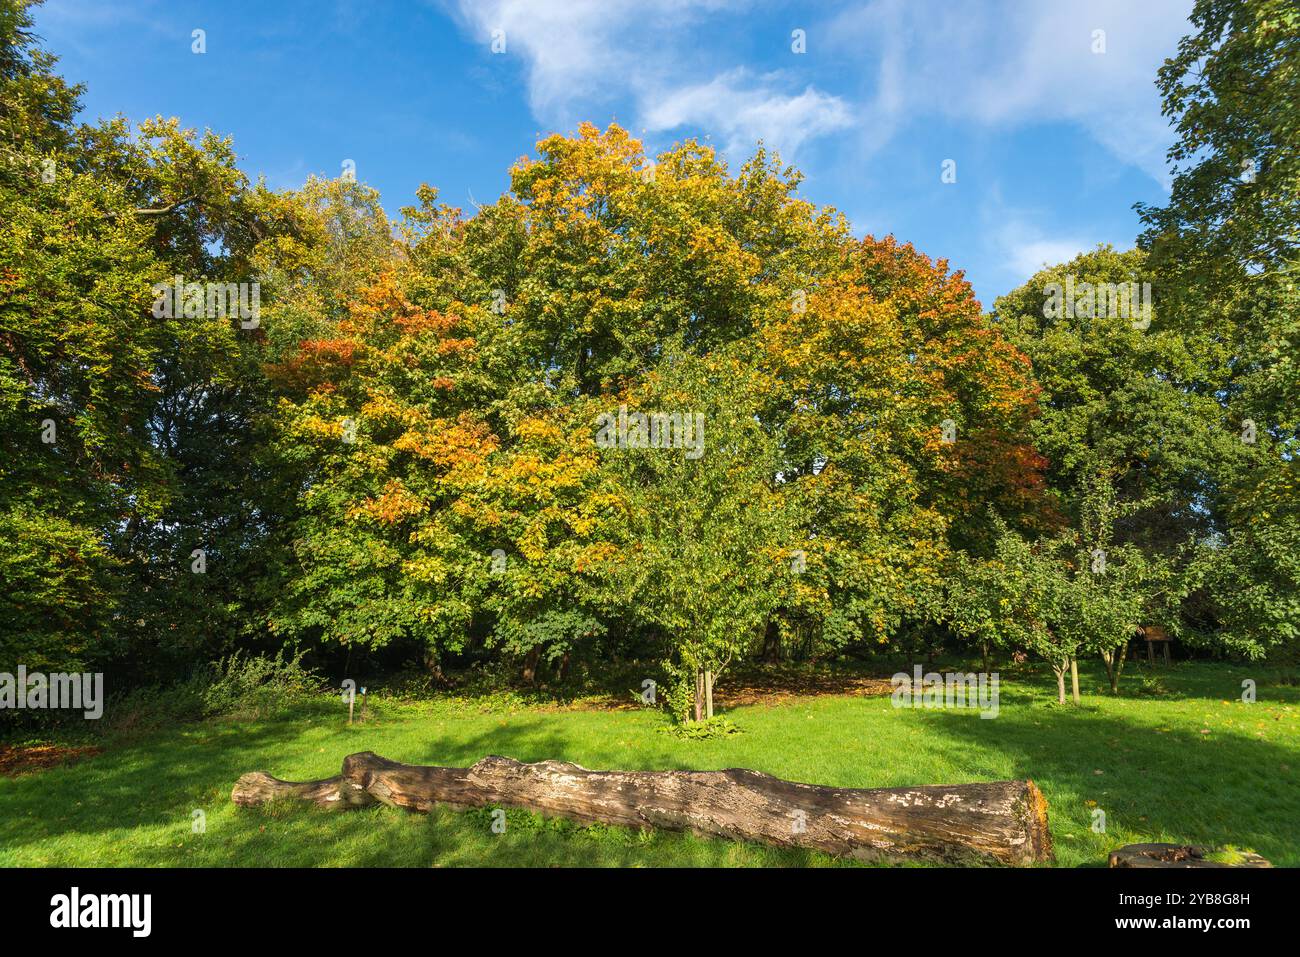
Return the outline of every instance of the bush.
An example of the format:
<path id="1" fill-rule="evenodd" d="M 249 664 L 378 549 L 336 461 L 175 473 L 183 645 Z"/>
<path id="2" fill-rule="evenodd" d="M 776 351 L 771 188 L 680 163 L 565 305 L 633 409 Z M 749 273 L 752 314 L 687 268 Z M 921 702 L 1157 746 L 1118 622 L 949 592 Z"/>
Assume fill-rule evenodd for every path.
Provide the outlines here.
<path id="1" fill-rule="evenodd" d="M 325 682 L 318 676 L 302 667 L 301 660 L 305 652 L 299 651 L 292 656 L 286 651 L 281 658 L 243 657 L 238 653 L 212 664 L 209 682 L 202 692 L 203 712 L 206 716 L 224 715 L 234 717 L 259 718 L 271 715 L 288 705 L 320 693 L 325 689 Z"/>
<path id="2" fill-rule="evenodd" d="M 209 681 L 209 670 L 206 666 L 184 681 L 165 686 L 153 685 L 138 687 L 122 695 L 111 698 L 106 705 L 103 725 L 94 729 L 117 733 L 141 732 L 153 730 L 183 722 L 197 720 L 203 716 L 203 693 Z"/>
<path id="3" fill-rule="evenodd" d="M 741 729 L 731 721 L 721 716 L 714 717 L 695 722 L 683 723 L 675 723 L 659 729 L 661 733 L 666 733 L 686 740 L 703 740 L 719 737 L 726 737 L 742 733 Z"/>
<path id="4" fill-rule="evenodd" d="M 218 716 L 245 718 L 264 718 L 293 703 L 321 692 L 326 685 L 322 679 L 302 667 L 303 651 L 290 656 L 287 652 L 274 658 L 234 655 L 198 668 L 187 680 L 170 685 L 141 687 L 109 702 L 105 712 L 107 730 L 117 733 L 147 731 L 183 722 Z"/>

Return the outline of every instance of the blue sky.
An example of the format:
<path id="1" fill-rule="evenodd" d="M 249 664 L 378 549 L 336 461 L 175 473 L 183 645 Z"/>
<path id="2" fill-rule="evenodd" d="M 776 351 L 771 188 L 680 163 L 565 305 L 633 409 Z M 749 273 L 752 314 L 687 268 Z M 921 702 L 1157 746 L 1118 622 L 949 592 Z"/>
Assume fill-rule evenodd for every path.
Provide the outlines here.
<path id="1" fill-rule="evenodd" d="M 295 187 L 310 174 L 337 176 L 345 159 L 355 160 L 358 179 L 380 190 L 390 213 L 409 203 L 421 181 L 438 187 L 445 201 L 468 208 L 502 193 L 512 161 L 532 151 L 538 135 L 617 119 L 656 152 L 687 136 L 707 137 L 734 166 L 762 139 L 805 172 L 804 197 L 846 213 L 856 234 L 891 234 L 965 271 L 986 308 L 1045 262 L 1057 262 L 1101 241 L 1129 248 L 1138 230 L 1133 202 L 1163 203 L 1169 186 L 1163 157 L 1171 138 L 1154 85 L 1155 70 L 1187 31 L 1191 0 L 856 0 L 822 3 L 711 0 L 284 0 L 50 0 L 36 12 L 37 29 L 70 80 L 88 84 L 84 104 L 88 117 L 124 114 L 135 121 L 158 113 L 233 136 L 244 170 L 278 188 Z M 193 30 L 205 30 L 206 54 L 192 53 Z M 955 160 L 956 183 L 941 182 L 944 160 Z M 795 30 L 804 30 L 805 53 L 793 52 Z M 493 30 L 504 36 L 505 52 L 493 53 Z"/>

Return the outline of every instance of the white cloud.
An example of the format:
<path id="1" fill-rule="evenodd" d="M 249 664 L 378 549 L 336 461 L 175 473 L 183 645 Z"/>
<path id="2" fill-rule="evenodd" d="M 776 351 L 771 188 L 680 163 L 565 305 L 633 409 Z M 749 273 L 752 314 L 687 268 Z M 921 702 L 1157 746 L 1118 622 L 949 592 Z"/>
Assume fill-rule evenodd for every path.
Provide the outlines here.
<path id="1" fill-rule="evenodd" d="M 643 121 L 648 129 L 657 132 L 695 126 L 718 132 L 724 139 L 727 152 L 741 152 L 749 149 L 760 139 L 780 152 L 783 158 L 793 155 L 805 140 L 847 127 L 853 122 L 851 112 L 845 102 L 809 86 L 797 94 L 784 94 L 776 88 L 780 77 L 753 78 L 747 70 L 737 69 L 720 75 L 705 83 L 668 91 L 659 97 L 650 97 L 643 105 Z"/>
<path id="2" fill-rule="evenodd" d="M 1008 263 L 1021 279 L 1028 278 L 1044 267 L 1070 261 L 1080 253 L 1096 245 L 1079 238 L 1069 239 L 1011 239 L 1007 245 Z"/>
<path id="3" fill-rule="evenodd" d="M 726 60 L 727 36 L 766 11 L 752 0 L 440 0 L 451 5 L 469 36 L 487 46 L 493 30 L 504 30 L 508 56 L 522 60 L 532 114 L 551 127 L 567 129 L 605 107 L 631 108 L 628 127 L 666 133 L 697 126 L 717 135 L 729 151 L 750 149 L 761 138 L 788 158 L 809 139 L 853 127 L 868 153 L 885 146 L 901 126 L 937 115 L 1004 130 L 1054 120 L 1076 124 L 1080 138 L 1062 143 L 1062 150 L 1099 147 L 1168 186 L 1164 155 L 1171 136 L 1154 83 L 1155 71 L 1185 33 L 1193 0 L 1092 0 L 1086 3 L 1033 0 L 1002 0 L 956 4 L 946 0 L 867 0 L 810 27 L 809 66 L 843 62 L 845 79 L 858 85 L 845 99 L 786 72 L 760 72 Z M 1094 52 L 1096 30 L 1105 31 L 1105 53 Z"/>
<path id="4" fill-rule="evenodd" d="M 1154 83 L 1156 70 L 1187 32 L 1192 0 L 1091 0 L 1086 4 L 1016 0 L 1002 0 L 989 4 L 957 4 L 908 0 L 877 0 L 838 15 L 827 28 L 828 44 L 860 58 L 865 49 L 879 65 L 865 85 L 864 136 L 868 148 L 880 147 L 900 122 L 937 113 L 990 126 L 1012 127 L 1032 122 L 1062 120 L 1078 124 L 1086 137 L 1168 186 L 1164 155 L 1171 136 Z M 1105 53 L 1093 52 L 1096 30 L 1104 31 Z M 1062 147 L 1086 149 L 1086 139 Z"/>
<path id="5" fill-rule="evenodd" d="M 507 53 L 523 57 L 530 107 L 538 120 L 566 128 L 592 116 L 592 105 L 631 101 L 636 114 L 626 126 L 662 133 L 695 126 L 720 135 L 727 150 L 748 153 L 760 138 L 788 160 L 804 141 L 847 126 L 853 121 L 846 102 L 804 83 L 801 89 L 781 73 L 756 74 L 743 68 L 719 68 L 717 57 L 723 26 L 708 21 L 719 14 L 734 14 L 750 5 L 744 0 L 459 0 L 457 12 L 468 33 L 487 45 L 494 30 L 504 31 Z"/>
<path id="6" fill-rule="evenodd" d="M 530 104 L 536 116 L 547 119 L 565 111 L 572 101 L 603 96 L 610 88 L 610 77 L 621 77 L 623 82 L 634 81 L 634 63 L 643 41 L 632 28 L 637 20 L 637 8 L 629 4 L 596 0 L 459 0 L 459 17 L 472 38 L 488 46 L 495 31 L 503 31 L 507 55 L 522 57 L 526 66 Z M 643 11 L 650 20 L 689 13 L 684 4 L 667 0 L 647 0 Z"/>
<path id="7" fill-rule="evenodd" d="M 980 215 L 991 241 L 990 246 L 1002 263 L 1001 273 L 1004 280 L 1014 286 L 1024 282 L 1044 267 L 1068 262 L 1081 253 L 1095 250 L 1101 241 L 1121 250 L 1132 248 L 1132 240 L 1113 236 L 1108 239 L 1099 239 L 1094 233 L 1086 236 L 1072 231 L 1045 228 L 1036 222 L 1030 211 L 1007 206 L 997 191 L 983 204 Z"/>

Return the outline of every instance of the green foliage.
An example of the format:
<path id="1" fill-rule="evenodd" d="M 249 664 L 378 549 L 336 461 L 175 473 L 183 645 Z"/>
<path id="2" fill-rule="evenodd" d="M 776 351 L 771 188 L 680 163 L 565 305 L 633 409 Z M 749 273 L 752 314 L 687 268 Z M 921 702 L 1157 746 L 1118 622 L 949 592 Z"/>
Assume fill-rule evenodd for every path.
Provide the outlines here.
<path id="1" fill-rule="evenodd" d="M 301 664 L 305 651 L 286 652 L 274 657 L 255 657 L 236 653 L 213 664 L 210 677 L 202 692 L 203 712 L 207 716 L 220 715 L 244 718 L 263 718 L 323 692 L 326 686 L 320 677 L 306 670 Z"/>
<path id="2" fill-rule="evenodd" d="M 1300 370 L 1291 358 L 1300 344 L 1300 314 L 1295 283 L 1300 246 L 1300 133 L 1295 107 L 1300 91 L 1300 13 L 1289 0 L 1198 0 L 1189 18 L 1196 30 L 1181 41 L 1177 54 L 1161 67 L 1158 78 L 1165 113 L 1172 118 L 1177 138 L 1170 152 L 1174 175 L 1169 203 L 1163 207 L 1140 207 L 1146 230 L 1141 241 L 1151 252 L 1181 330 L 1215 346 L 1234 421 L 1252 417 L 1283 441 L 1294 443 L 1300 422 Z"/>
<path id="3" fill-rule="evenodd" d="M 32 671 L 53 672 L 80 670 L 89 654 L 94 654 L 109 627 L 118 597 L 112 590 L 112 559 L 92 530 L 70 521 L 35 513 L 30 507 L 20 507 L 0 514 L 0 579 L 5 585 L 0 597 L 0 664 L 23 663 Z"/>
<path id="4" fill-rule="evenodd" d="M 1117 686 L 1124 650 L 1139 626 L 1159 617 L 1158 610 L 1177 603 L 1177 580 L 1168 563 L 1153 561 L 1135 546 L 1111 544 L 1114 503 L 1113 493 L 1103 487 L 1088 493 L 1082 530 L 1067 530 L 1032 543 L 1003 524 L 991 557 L 983 559 L 956 554 L 948 581 L 943 613 L 945 622 L 956 634 L 974 641 L 1032 653 L 1048 662 L 1062 683 L 1065 669 L 1080 655 L 1099 654 L 1112 670 L 1112 687 Z"/>
<path id="5" fill-rule="evenodd" d="M 1162 207 L 1139 207 L 1146 229 L 1141 240 L 1161 278 L 1162 298 L 1169 303 L 1169 326 L 1197 349 L 1210 371 L 1198 389 L 1221 404 L 1227 429 L 1236 435 L 1248 426 L 1256 438 L 1244 463 L 1220 479 L 1224 494 L 1214 505 L 1220 524 L 1204 560 L 1203 637 L 1234 653 L 1258 656 L 1279 642 L 1293 642 L 1300 587 L 1294 560 L 1300 490 L 1295 480 L 1295 456 L 1300 447 L 1300 366 L 1293 360 L 1300 343 L 1300 291 L 1295 287 L 1300 253 L 1300 137 L 1295 105 L 1300 94 L 1300 12 L 1288 0 L 1198 0 L 1190 17 L 1195 29 L 1159 71 L 1158 85 L 1178 136 L 1170 153 L 1174 175 L 1169 203 Z M 1266 486 L 1278 491 L 1260 497 Z"/>
<path id="6" fill-rule="evenodd" d="M 696 695 L 698 686 L 699 672 L 692 664 L 683 665 L 670 657 L 661 664 L 666 679 L 656 687 L 657 698 L 662 702 L 664 708 L 679 726 L 691 723 L 693 710 L 697 703 Z"/>
<path id="7" fill-rule="evenodd" d="M 1164 283 L 1155 278 L 1147 256 L 1137 249 L 1121 254 L 1106 246 L 1041 271 L 1022 286 L 997 301 L 994 312 L 1009 338 L 1029 355 L 1040 390 L 1039 415 L 1029 427 L 1037 447 L 1049 460 L 1048 478 L 1071 521 L 1077 523 L 1083 510 L 1083 490 L 1100 474 L 1110 474 L 1119 504 L 1129 513 L 1123 516 L 1122 540 L 1164 553 L 1179 546 L 1191 534 L 1203 535 L 1214 526 L 1206 506 L 1226 473 L 1247 460 L 1250 450 L 1239 441 L 1239 429 L 1229 428 L 1212 389 L 1213 370 L 1197 342 L 1189 342 L 1170 321 L 1163 304 Z M 1051 289 L 1122 289 L 1131 282 L 1148 308 L 1133 302 L 1125 309 L 1097 304 L 1085 311 L 1081 294 L 1075 311 L 1104 314 L 1052 317 Z M 1152 288 L 1150 297 L 1140 295 L 1143 282 Z"/>
<path id="8" fill-rule="evenodd" d="M 1041 389 L 1041 413 L 1030 429 L 1050 463 L 1048 478 L 1069 524 L 1089 547 L 1104 549 L 1114 573 L 1107 581 L 1107 592 L 1144 591 L 1120 617 L 1133 624 L 1160 623 L 1186 643 L 1222 653 L 1257 656 L 1294 635 L 1295 571 L 1288 547 L 1300 530 L 1294 516 L 1291 463 L 1278 460 L 1280 448 L 1263 429 L 1252 442 L 1243 442 L 1241 426 L 1229 419 L 1216 351 L 1169 317 L 1176 300 L 1164 298 L 1170 279 L 1155 273 L 1148 255 L 1138 250 L 1122 253 L 1103 247 L 1041 272 L 1022 287 L 997 301 L 997 315 L 1010 337 L 1031 357 Z M 1153 283 L 1155 307 L 1147 314 L 1050 316 L 1048 288 Z M 1113 647 L 1125 640 L 1116 624 Z M 1106 653 L 1105 642 L 1093 640 L 1093 649 Z"/>
<path id="9" fill-rule="evenodd" d="M 742 730 L 730 720 L 722 716 L 716 716 L 697 721 L 672 723 L 659 730 L 665 733 L 686 740 L 704 740 L 741 734 Z"/>
<path id="10" fill-rule="evenodd" d="M 287 652 L 274 656 L 258 656 L 240 653 L 196 667 L 184 678 L 163 683 L 141 683 L 113 686 L 111 672 L 104 685 L 108 695 L 100 720 L 84 721 L 80 712 L 50 711 L 7 712 L 3 717 L 18 727 L 40 727 L 79 740 L 89 734 L 91 740 L 121 740 L 210 718 L 226 718 L 243 721 L 268 719 L 318 697 L 325 691 L 325 681 L 302 665 L 303 652 Z"/>
<path id="11" fill-rule="evenodd" d="M 103 718 L 93 726 L 92 731 L 106 737 L 124 739 L 202 720 L 205 716 L 204 693 L 210 682 L 212 673 L 210 666 L 200 666 L 189 677 L 164 684 L 139 684 L 122 693 L 110 695 Z"/>
<path id="12" fill-rule="evenodd" d="M 1229 534 L 1208 542 L 1200 554 L 1194 570 L 1208 598 L 1215 627 L 1202 640 L 1225 651 L 1256 660 L 1280 648 L 1300 648 L 1300 465 L 1293 459 L 1274 467 L 1256 469 L 1237 490 L 1229 516 Z"/>
<path id="13" fill-rule="evenodd" d="M 737 360 L 721 353 L 704 360 L 671 353 L 633 407 L 698 415 L 702 453 L 696 458 L 690 449 L 608 449 L 603 459 L 621 487 L 627 551 L 616 585 L 631 618 L 652 624 L 669 636 L 667 668 L 691 673 L 724 671 L 757 636 L 790 587 L 789 545 L 799 540 L 790 507 L 777 482 L 779 440 L 764 429 L 756 415 L 759 401 L 756 377 Z"/>
<path id="14" fill-rule="evenodd" d="M 115 687 L 160 685 L 190 674 L 193 661 L 235 661 L 289 644 L 312 649 L 326 666 L 355 655 L 420 660 L 441 688 L 446 668 L 478 665 L 480 680 L 567 681 L 571 669 L 617 670 L 618 657 L 662 662 L 664 705 L 680 718 L 699 710 L 702 682 L 761 652 L 817 659 L 872 647 L 931 647 L 938 635 L 1036 653 L 1058 669 L 1081 653 L 1114 659 L 1135 624 L 1158 620 L 1189 646 L 1256 659 L 1296 641 L 1299 616 L 1294 289 L 1297 211 L 1295 14 L 1277 0 L 1199 0 L 1189 36 L 1159 78 L 1177 133 L 1174 189 L 1166 209 L 1147 209 L 1141 250 L 1098 249 L 1042 271 L 984 315 L 961 274 L 891 237 L 854 239 L 842 215 L 799 198 L 800 173 L 763 148 L 732 170 L 705 144 L 689 140 L 653 158 L 620 126 L 549 136 L 511 169 L 509 192 L 468 217 L 423 185 L 394 224 L 374 190 L 347 177 L 276 192 L 240 171 L 231 139 L 163 117 L 77 122 L 78 95 L 31 37 L 30 2 L 7 0 L 0 20 L 0 666 L 111 668 Z M 228 314 L 154 314 L 158 283 L 258 283 L 261 315 L 251 326 Z M 1152 283 L 1151 318 L 1044 312 L 1047 285 Z M 598 417 L 661 414 L 702 422 L 697 448 L 600 445 Z M 211 692 L 240 701 L 281 680 L 243 664 Z"/>
<path id="15" fill-rule="evenodd" d="M 605 632 L 605 626 L 597 619 L 577 610 L 546 610 L 529 619 L 504 618 L 499 621 L 494 636 L 506 653 L 524 658 L 536 649 L 545 662 L 555 664 L 572 651 L 579 643 L 597 641 Z"/>

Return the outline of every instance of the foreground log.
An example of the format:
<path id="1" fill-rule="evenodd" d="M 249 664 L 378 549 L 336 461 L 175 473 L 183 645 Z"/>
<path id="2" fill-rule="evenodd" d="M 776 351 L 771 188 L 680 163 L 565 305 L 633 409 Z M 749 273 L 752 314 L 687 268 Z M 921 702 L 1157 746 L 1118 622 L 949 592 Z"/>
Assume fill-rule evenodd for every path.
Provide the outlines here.
<path id="1" fill-rule="evenodd" d="M 802 847 L 859 858 L 926 858 L 956 863 L 980 860 L 1021 866 L 1053 859 L 1044 798 L 1031 780 L 943 786 L 870 789 L 837 788 L 789 782 L 752 770 L 634 772 L 628 771 L 591 771 L 569 763 L 550 761 L 529 764 L 489 755 L 469 768 L 410 766 L 364 752 L 347 756 L 336 778 L 302 783 L 283 782 L 263 772 L 246 773 L 234 786 L 232 801 L 250 807 L 283 798 L 306 800 L 324 808 L 360 807 L 373 802 L 425 813 L 439 803 L 457 807 L 500 806 L 518 808 L 582 822 L 658 828 L 792 847 Z"/>

